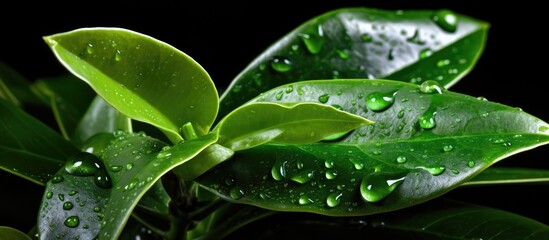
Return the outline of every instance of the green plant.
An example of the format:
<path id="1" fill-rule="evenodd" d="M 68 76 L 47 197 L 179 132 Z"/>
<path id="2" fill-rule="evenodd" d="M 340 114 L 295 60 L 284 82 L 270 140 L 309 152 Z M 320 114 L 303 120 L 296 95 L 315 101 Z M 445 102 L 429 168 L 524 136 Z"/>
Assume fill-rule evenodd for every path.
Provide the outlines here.
<path id="1" fill-rule="evenodd" d="M 171 46 L 139 33 L 117 28 L 90 28 L 44 37 L 46 41 L 62 64 L 86 85 L 70 76 L 41 80 L 31 85 L 7 67 L 0 68 L 0 130 L 1 168 L 46 187 L 36 225 L 41 239 L 92 239 L 133 238 L 144 228 L 151 231 L 150 238 L 183 239 L 215 239 L 224 237 L 246 224 L 262 218 L 276 219 L 276 212 L 311 212 L 317 215 L 293 215 L 291 222 L 300 227 L 306 219 L 314 226 L 332 224 L 368 229 L 373 234 L 410 234 L 422 238 L 502 238 L 507 239 L 546 238 L 549 231 L 546 225 L 520 216 L 498 210 L 454 201 L 432 200 L 457 187 L 512 182 L 545 182 L 549 173 L 543 170 L 488 168 L 492 164 L 508 156 L 549 142 L 548 124 L 518 109 L 445 90 L 472 68 L 483 49 L 488 27 L 485 23 L 448 11 L 385 11 L 359 8 L 337 10 L 310 20 L 275 43 L 238 75 L 219 101 L 217 91 L 207 72 L 191 58 Z M 27 104 L 51 107 L 59 129 L 58 133 L 27 114 L 20 107 Z M 0 236 L 22 235 L 9 228 L 0 228 Z"/>

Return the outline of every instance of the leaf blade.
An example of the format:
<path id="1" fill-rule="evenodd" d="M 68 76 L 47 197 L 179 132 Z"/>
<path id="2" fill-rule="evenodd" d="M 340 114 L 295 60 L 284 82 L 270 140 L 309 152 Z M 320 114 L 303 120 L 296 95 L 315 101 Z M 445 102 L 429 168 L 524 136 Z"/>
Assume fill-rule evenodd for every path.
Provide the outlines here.
<path id="1" fill-rule="evenodd" d="M 549 171 L 542 169 L 515 168 L 501 167 L 492 167 L 488 168 L 467 182 L 466 182 L 460 186 L 481 186 L 499 184 L 507 184 L 536 183 L 549 183 Z"/>

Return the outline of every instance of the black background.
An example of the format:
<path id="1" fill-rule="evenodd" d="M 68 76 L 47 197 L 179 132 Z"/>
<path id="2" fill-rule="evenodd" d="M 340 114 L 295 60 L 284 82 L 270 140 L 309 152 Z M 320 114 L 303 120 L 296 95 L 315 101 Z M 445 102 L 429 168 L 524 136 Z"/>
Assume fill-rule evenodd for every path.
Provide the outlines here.
<path id="1" fill-rule="evenodd" d="M 544 120 L 549 121 L 546 96 L 549 83 L 547 78 L 548 62 L 548 37 L 542 36 L 548 32 L 547 10 L 533 0 L 526 0 L 509 3 L 473 0 L 429 1 L 396 0 L 362 1 L 296 1 L 291 2 L 271 1 L 255 1 L 250 3 L 202 1 L 129 1 L 125 2 L 75 1 L 70 5 L 48 1 L 41 3 L 15 2 L 13 6 L 0 6 L 0 61 L 10 65 L 30 80 L 47 76 L 53 76 L 66 73 L 40 37 L 79 28 L 101 26 L 126 28 L 149 35 L 168 43 L 190 55 L 208 71 L 218 87 L 225 88 L 231 79 L 269 45 L 305 21 L 325 12 L 343 7 L 365 7 L 391 9 L 434 9 L 447 8 L 491 23 L 486 49 L 475 69 L 459 83 L 453 86 L 451 90 L 474 96 L 483 96 L 492 101 L 518 107 Z M 473 189 L 459 189 L 448 193 L 451 197 L 508 210 L 549 223 L 547 202 L 549 198 L 541 196 L 548 190 L 547 186 L 519 186 L 484 187 Z M 26 231 L 33 225 L 43 188 L 2 173 L 0 177 L 0 207 L 0 224 L 16 227 Z M 501 166 L 537 167 L 549 169 L 549 147 L 542 147 L 517 155 L 497 164 Z"/>

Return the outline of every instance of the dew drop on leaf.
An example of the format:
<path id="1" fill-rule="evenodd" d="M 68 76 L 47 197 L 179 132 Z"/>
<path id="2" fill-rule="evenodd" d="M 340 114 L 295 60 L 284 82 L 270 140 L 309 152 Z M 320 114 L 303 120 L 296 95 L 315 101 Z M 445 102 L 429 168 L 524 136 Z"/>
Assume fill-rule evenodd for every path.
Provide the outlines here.
<path id="1" fill-rule="evenodd" d="M 333 207 L 331 208 L 338 206 L 340 204 L 342 195 L 344 194 L 340 193 L 337 193 L 337 192 L 329 195 L 326 199 L 326 203 L 328 207 Z"/>
<path id="2" fill-rule="evenodd" d="M 421 167 L 417 167 L 417 168 L 425 170 L 434 176 L 437 176 L 443 173 L 446 169 L 444 166 L 439 166 L 429 167 L 419 166 Z"/>
<path id="3" fill-rule="evenodd" d="M 419 59 L 424 59 L 432 55 L 433 53 L 433 51 L 429 48 L 424 48 L 426 49 L 422 49 L 419 54 Z"/>
<path id="4" fill-rule="evenodd" d="M 322 26 L 317 26 L 315 30 L 314 30 L 309 33 L 305 33 L 299 34 L 299 36 L 308 51 L 312 54 L 316 54 L 320 52 L 324 44 L 323 31 Z"/>
<path id="5" fill-rule="evenodd" d="M 86 152 L 80 152 L 70 157 L 65 165 L 65 171 L 71 175 L 80 176 L 91 176 L 97 173 L 103 164 L 98 157 L 93 154 Z"/>
<path id="6" fill-rule="evenodd" d="M 326 179 L 331 180 L 335 179 L 336 178 L 338 174 L 337 175 L 337 171 L 330 169 L 328 170 L 326 170 L 325 175 Z"/>
<path id="7" fill-rule="evenodd" d="M 51 180 L 52 183 L 59 183 L 63 181 L 64 179 L 64 177 L 63 176 L 55 175 Z"/>
<path id="8" fill-rule="evenodd" d="M 280 181 L 286 178 L 286 170 L 288 163 L 289 162 L 278 159 L 275 163 L 271 169 L 271 175 L 274 180 L 279 181 Z"/>
<path id="9" fill-rule="evenodd" d="M 436 122 L 435 118 L 436 114 L 436 111 L 428 110 L 420 117 L 418 121 L 421 128 L 426 129 L 431 129 L 435 127 L 436 126 Z"/>
<path id="10" fill-rule="evenodd" d="M 468 162 L 467 165 L 469 168 L 473 168 L 475 166 L 475 162 L 472 160 Z"/>
<path id="11" fill-rule="evenodd" d="M 398 156 L 396 160 L 398 164 L 399 163 L 402 164 L 407 162 L 407 158 L 404 156 Z"/>
<path id="12" fill-rule="evenodd" d="M 65 226 L 72 228 L 74 228 L 78 226 L 80 222 L 80 220 L 78 216 L 71 216 L 67 218 L 66 218 L 64 222 Z"/>
<path id="13" fill-rule="evenodd" d="M 453 33 L 457 30 L 457 26 L 458 18 L 456 14 L 451 11 L 446 9 L 442 9 L 435 12 L 436 13 L 432 16 L 432 20 L 442 29 L 447 32 Z"/>
<path id="14" fill-rule="evenodd" d="M 391 173 L 375 172 L 364 177 L 361 183 L 360 187 L 360 191 L 362 199 L 367 202 L 378 202 L 385 198 L 395 190 L 405 179 L 405 174 L 401 173 Z"/>
<path id="15" fill-rule="evenodd" d="M 313 203 L 313 200 L 311 199 L 306 195 L 303 195 L 299 197 L 298 201 L 299 205 L 307 205 Z"/>
<path id="16" fill-rule="evenodd" d="M 292 65 L 291 61 L 287 58 L 283 57 L 274 57 L 271 61 L 271 65 L 272 69 L 278 72 L 287 72 L 291 70 L 292 69 Z"/>
<path id="17" fill-rule="evenodd" d="M 326 168 L 333 168 L 334 166 L 334 162 L 331 160 L 325 160 L 324 164 Z"/>
<path id="18" fill-rule="evenodd" d="M 292 176 L 291 179 L 293 181 L 302 184 L 304 184 L 308 182 L 312 179 L 314 175 L 314 171 L 312 170 L 307 170 L 298 173 Z"/>
<path id="19" fill-rule="evenodd" d="M 422 83 L 419 88 L 421 93 L 430 94 L 436 93 L 440 94 L 444 91 L 444 87 L 442 86 L 437 82 L 433 80 L 427 80 Z"/>
<path id="20" fill-rule="evenodd" d="M 46 199 L 51 199 L 53 196 L 53 192 L 50 191 L 46 193 Z"/>
<path id="21" fill-rule="evenodd" d="M 244 193 L 243 189 L 239 187 L 234 187 L 230 190 L 229 194 L 232 199 L 237 200 L 243 197 Z"/>
<path id="22" fill-rule="evenodd" d="M 318 97 L 318 101 L 321 103 L 327 103 L 330 97 L 329 94 L 324 94 Z"/>
<path id="23" fill-rule="evenodd" d="M 73 207 L 74 206 L 72 202 L 68 201 L 66 202 L 64 202 L 63 205 L 63 209 L 66 210 L 71 210 Z"/>
<path id="24" fill-rule="evenodd" d="M 86 52 L 89 54 L 93 54 L 94 52 L 94 48 L 93 44 L 89 43 L 87 44 L 86 45 Z"/>
<path id="25" fill-rule="evenodd" d="M 395 93 L 371 92 L 373 93 L 368 94 L 365 99 L 366 106 L 371 110 L 376 111 L 381 111 L 385 110 L 391 106 L 394 102 L 395 96 L 394 98 Z"/>
<path id="26" fill-rule="evenodd" d="M 119 62 L 120 60 L 121 62 L 122 58 L 120 50 L 116 50 L 114 57 L 115 61 Z"/>

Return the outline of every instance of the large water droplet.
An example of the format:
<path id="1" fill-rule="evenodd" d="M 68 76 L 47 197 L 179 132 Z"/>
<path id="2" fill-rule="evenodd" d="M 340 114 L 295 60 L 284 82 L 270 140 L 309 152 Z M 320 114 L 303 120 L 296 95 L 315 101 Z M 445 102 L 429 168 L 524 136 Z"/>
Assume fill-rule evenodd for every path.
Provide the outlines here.
<path id="1" fill-rule="evenodd" d="M 288 165 L 288 163 L 289 162 L 278 159 L 273 166 L 271 170 L 271 175 L 275 180 L 280 181 L 286 178 L 286 169 Z"/>
<path id="2" fill-rule="evenodd" d="M 232 199 L 237 200 L 243 197 L 244 193 L 244 190 L 242 188 L 238 187 L 232 187 L 229 194 Z"/>
<path id="3" fill-rule="evenodd" d="M 355 159 L 350 158 L 352 159 L 349 159 L 353 165 L 356 170 L 362 170 L 364 168 L 364 164 L 360 161 Z"/>
<path id="4" fill-rule="evenodd" d="M 311 199 L 306 195 L 302 195 L 298 200 L 299 205 L 307 205 L 313 203 L 313 200 Z"/>
<path id="5" fill-rule="evenodd" d="M 330 169 L 328 170 L 326 170 L 325 175 L 326 179 L 331 180 L 336 178 L 338 174 L 337 175 L 337 171 Z"/>
<path id="6" fill-rule="evenodd" d="M 79 176 L 91 176 L 97 173 L 101 167 L 102 163 L 96 155 L 86 152 L 80 152 L 72 156 L 71 156 L 65 165 L 65 171 L 72 175 Z"/>
<path id="7" fill-rule="evenodd" d="M 312 170 L 307 170 L 298 173 L 291 177 L 291 180 L 298 183 L 303 184 L 307 183 L 308 182 L 312 179 L 314 175 L 314 171 Z"/>
<path id="8" fill-rule="evenodd" d="M 68 201 L 66 202 L 64 202 L 63 205 L 63 209 L 66 210 L 71 210 L 73 207 L 74 206 L 72 202 Z"/>
<path id="9" fill-rule="evenodd" d="M 78 226 L 80 222 L 79 221 L 79 217 L 77 216 L 71 216 L 67 218 L 66 219 L 64 222 L 65 226 L 72 228 L 74 228 Z"/>
<path id="10" fill-rule="evenodd" d="M 394 98 L 395 92 L 389 92 L 391 93 L 383 92 L 373 92 L 369 94 L 368 94 L 366 98 L 365 97 L 365 102 L 368 108 L 374 111 L 382 111 L 390 107 L 394 102 Z"/>
<path id="11" fill-rule="evenodd" d="M 271 61 L 271 65 L 272 69 L 278 72 L 287 72 L 291 70 L 292 69 L 292 65 L 291 61 L 287 58 L 283 57 L 274 57 Z"/>
<path id="12" fill-rule="evenodd" d="M 326 198 L 326 202 L 329 208 L 330 207 L 335 207 L 339 205 L 341 201 L 342 193 L 335 193 L 331 194 Z"/>
<path id="13" fill-rule="evenodd" d="M 330 97 L 329 94 L 324 94 L 318 97 L 318 101 L 321 103 L 327 103 Z"/>
<path id="14" fill-rule="evenodd" d="M 437 81 L 431 80 L 426 80 L 428 81 L 424 81 L 420 86 L 420 90 L 422 93 L 431 94 L 435 93 L 442 94 L 443 90 L 444 92 L 444 87 L 440 85 Z"/>
<path id="15" fill-rule="evenodd" d="M 452 11 L 445 9 L 441 9 L 443 10 L 439 10 L 433 15 L 432 20 L 442 29 L 447 32 L 451 32 L 452 33 L 456 31 L 457 29 L 457 25 L 458 19 L 456 13 L 455 15 Z"/>
<path id="16" fill-rule="evenodd" d="M 426 129 L 431 129 L 435 127 L 436 126 L 436 122 L 435 118 L 436 114 L 436 111 L 428 110 L 420 117 L 418 121 L 421 128 Z"/>
<path id="17" fill-rule="evenodd" d="M 433 53 L 433 51 L 429 48 L 424 48 L 426 49 L 421 50 L 419 54 L 419 59 L 424 59 L 432 55 Z"/>
<path id="18" fill-rule="evenodd" d="M 385 198 L 395 190 L 405 179 L 405 173 L 391 173 L 375 172 L 371 174 L 364 177 L 361 183 L 360 188 L 361 195 L 363 200 L 367 202 L 377 202 Z"/>
<path id="19" fill-rule="evenodd" d="M 434 176 L 436 176 L 441 174 L 447 169 L 443 166 L 439 166 L 427 167 L 419 166 L 421 167 L 415 167 L 417 168 L 425 170 L 432 174 Z"/>
<path id="20" fill-rule="evenodd" d="M 46 193 L 46 199 L 51 199 L 53 196 L 53 192 L 50 191 Z"/>
<path id="21" fill-rule="evenodd" d="M 324 164 L 326 168 L 333 168 L 334 166 L 334 162 L 331 160 L 325 160 Z"/>
<path id="22" fill-rule="evenodd" d="M 320 52 L 324 44 L 323 31 L 321 26 L 317 26 L 316 29 L 308 33 L 305 33 L 299 34 L 300 39 L 301 39 L 308 51 L 312 54 L 316 54 Z"/>

